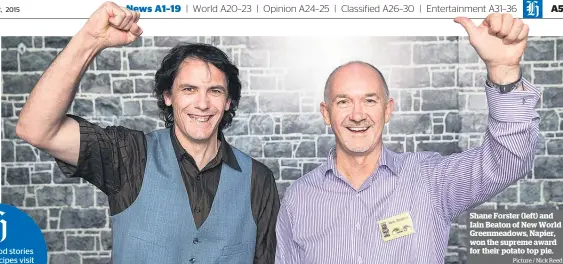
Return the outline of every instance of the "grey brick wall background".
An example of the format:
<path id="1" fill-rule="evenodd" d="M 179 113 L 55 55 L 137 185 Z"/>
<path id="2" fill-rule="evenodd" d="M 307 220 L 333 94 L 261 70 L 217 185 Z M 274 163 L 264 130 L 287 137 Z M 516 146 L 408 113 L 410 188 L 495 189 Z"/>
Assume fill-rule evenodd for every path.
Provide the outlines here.
<path id="1" fill-rule="evenodd" d="M 385 143 L 396 151 L 437 151 L 443 154 L 459 152 L 480 144 L 487 121 L 487 108 L 483 85 L 485 74 L 484 66 L 465 37 L 376 37 L 332 39 L 265 37 L 226 37 L 200 36 L 196 37 L 143 37 L 126 47 L 108 49 L 102 52 L 90 66 L 81 83 L 77 97 L 69 111 L 103 125 L 121 125 L 147 132 L 163 126 L 157 115 L 156 103 L 151 94 L 154 74 L 165 52 L 179 41 L 211 43 L 226 51 L 240 68 L 243 87 L 243 97 L 233 125 L 226 133 L 228 141 L 267 164 L 275 173 L 281 195 L 292 182 L 322 162 L 328 149 L 334 145 L 331 131 L 324 126 L 319 110 L 325 78 L 335 65 L 352 59 L 361 59 L 379 66 L 389 82 L 396 105 L 394 115 L 384 134 Z M 50 156 L 32 147 L 15 136 L 18 115 L 30 91 L 43 71 L 68 42 L 68 37 L 40 37 L 1 37 L 1 64 L 3 91 L 1 98 L 2 132 L 2 202 L 19 207 L 33 217 L 44 232 L 50 254 L 50 263 L 108 263 L 111 247 L 111 237 L 106 196 L 83 180 L 65 178 Z M 482 206 L 497 209 L 520 207 L 537 208 L 560 208 L 563 204 L 563 37 L 532 37 L 523 59 L 524 76 L 542 89 L 543 96 L 537 107 L 541 117 L 541 139 L 537 147 L 537 157 L 531 174 Z M 462 217 L 452 227 L 445 263 L 464 263 L 467 251 L 464 232 L 466 225 Z M 336 43 L 340 43 L 340 50 L 330 50 Z"/>

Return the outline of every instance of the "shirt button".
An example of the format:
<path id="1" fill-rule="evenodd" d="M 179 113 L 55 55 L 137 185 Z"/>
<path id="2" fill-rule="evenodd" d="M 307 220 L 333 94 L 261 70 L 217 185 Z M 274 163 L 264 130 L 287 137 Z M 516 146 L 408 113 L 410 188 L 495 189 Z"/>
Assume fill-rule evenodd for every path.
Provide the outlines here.
<path id="1" fill-rule="evenodd" d="M 190 263 L 195 263 L 195 258 L 192 258 L 188 261 L 190 261 Z"/>
<path id="2" fill-rule="evenodd" d="M 200 176 L 198 175 L 196 178 L 197 182 L 198 181 L 200 180 Z"/>
<path id="3" fill-rule="evenodd" d="M 360 227 L 360 223 L 358 221 L 355 226 L 357 230 L 358 229 L 359 231 Z"/>
<path id="4" fill-rule="evenodd" d="M 194 238 L 193 241 L 194 244 L 198 244 L 199 242 L 198 238 Z"/>
<path id="5" fill-rule="evenodd" d="M 360 264 L 362 263 L 362 258 L 360 257 L 358 257 L 357 263 Z"/>

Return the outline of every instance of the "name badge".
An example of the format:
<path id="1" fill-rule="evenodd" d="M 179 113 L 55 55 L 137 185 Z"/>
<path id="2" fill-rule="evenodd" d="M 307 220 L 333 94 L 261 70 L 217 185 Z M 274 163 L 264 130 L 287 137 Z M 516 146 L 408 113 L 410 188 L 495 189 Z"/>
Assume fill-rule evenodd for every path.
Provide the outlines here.
<path id="1" fill-rule="evenodd" d="M 401 214 L 393 216 L 389 218 L 378 221 L 379 226 L 382 237 L 385 242 L 401 237 L 415 233 L 414 227 L 409 213 L 401 213 Z"/>

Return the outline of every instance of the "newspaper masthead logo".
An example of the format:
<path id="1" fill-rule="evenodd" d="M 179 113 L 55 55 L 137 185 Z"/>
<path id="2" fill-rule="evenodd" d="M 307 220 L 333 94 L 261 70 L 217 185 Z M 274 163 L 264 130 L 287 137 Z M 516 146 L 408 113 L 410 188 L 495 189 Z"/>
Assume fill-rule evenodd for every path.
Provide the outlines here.
<path id="1" fill-rule="evenodd" d="M 543 17 L 542 10 L 542 0 L 524 0 L 523 3 L 523 18 L 541 18 Z"/>
<path id="2" fill-rule="evenodd" d="M 2 242 L 6 239 L 7 231 L 7 223 L 4 219 L 0 219 L 0 223 L 1 229 L 0 227 L 1 237 L 0 242 Z M 0 211 L 0 216 L 3 216 L 5 213 L 2 211 Z"/>

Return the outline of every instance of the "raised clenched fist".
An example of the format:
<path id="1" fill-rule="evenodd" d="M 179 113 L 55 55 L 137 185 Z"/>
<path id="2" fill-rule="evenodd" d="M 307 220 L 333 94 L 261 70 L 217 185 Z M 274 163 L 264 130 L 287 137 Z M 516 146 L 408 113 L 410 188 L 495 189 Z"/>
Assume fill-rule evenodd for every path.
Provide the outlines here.
<path id="1" fill-rule="evenodd" d="M 93 13 L 84 26 L 82 30 L 86 35 L 92 37 L 95 41 L 98 47 L 102 48 L 121 46 L 126 45 L 136 40 L 143 32 L 137 23 L 140 17 L 140 13 L 129 10 L 127 8 L 119 6 L 112 2 L 105 2 L 102 6 Z"/>

